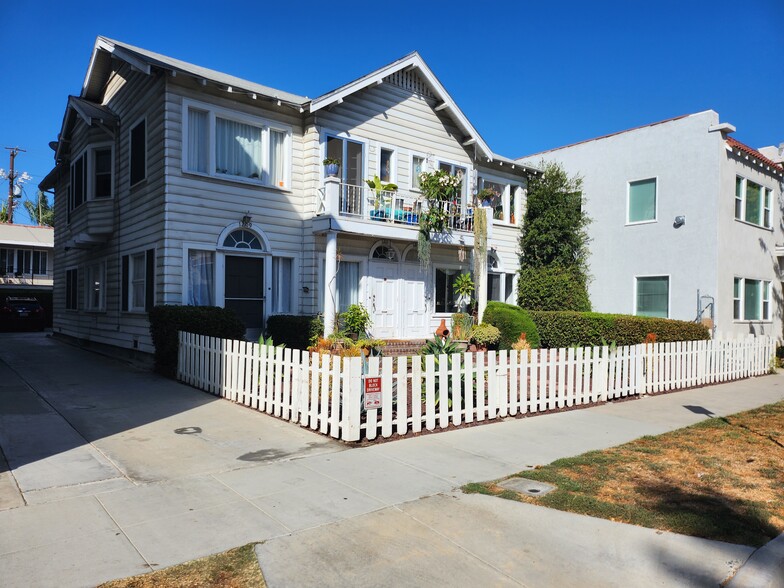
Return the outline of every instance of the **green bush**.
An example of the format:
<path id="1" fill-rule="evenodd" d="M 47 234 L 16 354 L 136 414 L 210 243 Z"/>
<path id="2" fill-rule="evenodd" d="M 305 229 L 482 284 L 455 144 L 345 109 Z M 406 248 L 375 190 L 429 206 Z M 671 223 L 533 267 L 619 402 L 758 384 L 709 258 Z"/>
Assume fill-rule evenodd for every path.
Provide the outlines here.
<path id="1" fill-rule="evenodd" d="M 709 330 L 700 324 L 685 321 L 639 316 L 593 313 L 568 312 L 528 311 L 539 332 L 542 347 L 553 348 L 561 348 L 573 346 L 597 346 L 612 343 L 620 346 L 642 344 L 649 333 L 655 333 L 657 342 L 666 342 L 709 339 Z"/>
<path id="2" fill-rule="evenodd" d="M 323 334 L 323 325 L 318 316 L 306 315 L 273 315 L 268 318 L 266 328 L 266 334 L 272 338 L 275 344 L 285 344 L 287 348 L 306 350 L 311 343 L 315 333 L 316 339 Z"/>
<path id="3" fill-rule="evenodd" d="M 532 348 L 540 347 L 540 339 L 536 325 L 527 312 L 517 306 L 492 301 L 487 304 L 483 317 L 483 323 L 488 323 L 498 328 L 501 334 L 498 344 L 499 349 L 511 349 L 512 345 L 524 333 Z"/>
<path id="4" fill-rule="evenodd" d="M 228 339 L 244 339 L 246 327 L 232 310 L 217 307 L 164 305 L 166 306 L 155 306 L 149 313 L 150 331 L 155 349 L 155 370 L 168 377 L 176 377 L 178 354 L 178 330 L 203 335 Z"/>
<path id="5" fill-rule="evenodd" d="M 499 342 L 501 335 L 500 330 L 496 327 L 488 323 L 482 323 L 473 326 L 470 332 L 470 340 L 475 344 L 487 347 L 492 346 Z"/>
<path id="6" fill-rule="evenodd" d="M 552 311 L 590 311 L 591 308 L 584 277 L 576 269 L 567 269 L 556 266 L 532 267 L 521 269 L 518 285 L 518 303 L 521 307 L 529 310 Z"/>

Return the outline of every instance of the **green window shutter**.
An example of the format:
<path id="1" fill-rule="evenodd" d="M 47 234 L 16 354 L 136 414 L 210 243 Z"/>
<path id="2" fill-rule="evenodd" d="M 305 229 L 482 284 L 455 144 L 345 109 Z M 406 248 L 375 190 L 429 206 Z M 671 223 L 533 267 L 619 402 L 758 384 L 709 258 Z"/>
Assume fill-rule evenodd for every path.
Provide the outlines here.
<path id="1" fill-rule="evenodd" d="M 629 203 L 628 222 L 632 223 L 637 222 L 656 220 L 656 179 L 649 179 L 629 183 Z"/>
<path id="2" fill-rule="evenodd" d="M 664 318 L 668 318 L 669 314 L 669 277 L 653 277 L 637 278 L 637 288 L 636 315 L 657 317 Z"/>

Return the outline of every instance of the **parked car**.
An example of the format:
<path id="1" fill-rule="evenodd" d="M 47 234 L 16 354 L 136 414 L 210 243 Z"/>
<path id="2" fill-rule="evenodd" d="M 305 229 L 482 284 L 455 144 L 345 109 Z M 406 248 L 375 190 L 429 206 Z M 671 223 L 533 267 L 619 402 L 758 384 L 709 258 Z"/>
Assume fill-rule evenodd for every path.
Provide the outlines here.
<path id="1" fill-rule="evenodd" d="M 46 323 L 46 315 L 45 310 L 35 297 L 17 297 L 7 296 L 0 310 L 0 330 L 43 330 Z"/>

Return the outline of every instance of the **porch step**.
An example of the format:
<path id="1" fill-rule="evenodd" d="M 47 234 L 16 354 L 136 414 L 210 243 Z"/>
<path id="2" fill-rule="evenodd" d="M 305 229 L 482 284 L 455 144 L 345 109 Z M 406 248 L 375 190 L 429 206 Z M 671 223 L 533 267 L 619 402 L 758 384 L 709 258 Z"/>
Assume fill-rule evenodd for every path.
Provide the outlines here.
<path id="1" fill-rule="evenodd" d="M 427 341 L 423 339 L 421 340 L 387 340 L 383 350 L 383 355 L 387 357 L 408 356 L 418 355 L 422 347 Z"/>

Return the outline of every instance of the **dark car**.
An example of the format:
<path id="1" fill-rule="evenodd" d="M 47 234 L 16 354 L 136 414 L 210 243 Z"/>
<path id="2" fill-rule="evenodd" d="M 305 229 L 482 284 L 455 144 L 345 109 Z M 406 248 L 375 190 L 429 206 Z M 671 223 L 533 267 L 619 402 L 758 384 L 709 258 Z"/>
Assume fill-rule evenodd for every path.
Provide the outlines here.
<path id="1" fill-rule="evenodd" d="M 36 298 L 32 297 L 14 297 L 8 296 L 0 309 L 0 329 L 5 330 L 43 330 L 45 326 L 46 313 L 44 309 Z"/>

